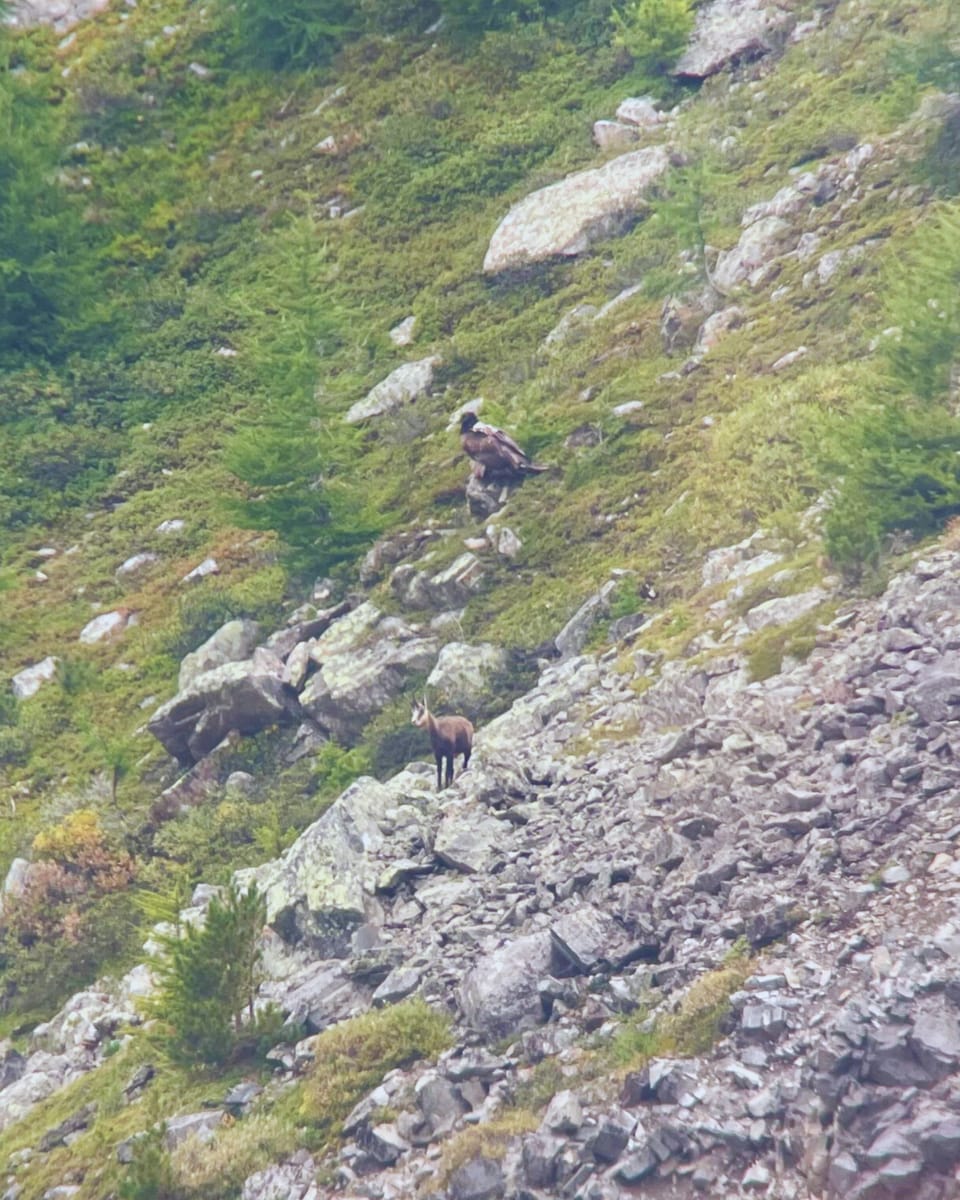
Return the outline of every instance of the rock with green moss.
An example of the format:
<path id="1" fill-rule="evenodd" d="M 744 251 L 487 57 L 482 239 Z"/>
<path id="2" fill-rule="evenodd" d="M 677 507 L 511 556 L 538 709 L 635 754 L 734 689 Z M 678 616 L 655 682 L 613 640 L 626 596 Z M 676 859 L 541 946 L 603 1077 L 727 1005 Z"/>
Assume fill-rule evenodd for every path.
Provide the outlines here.
<path id="1" fill-rule="evenodd" d="M 435 665 L 427 679 L 427 685 L 438 702 L 469 713 L 489 697 L 496 676 L 506 668 L 509 656 L 503 649 L 490 643 L 470 644 L 459 642 L 450 642 L 441 649 Z"/>
<path id="2" fill-rule="evenodd" d="M 323 659 L 319 669 L 310 679 L 300 696 L 300 702 L 305 712 L 321 727 L 344 741 L 355 741 L 368 721 L 404 690 L 411 680 L 427 671 L 434 664 L 439 646 L 437 639 L 412 636 L 407 638 L 384 637 L 361 649 L 339 653 Z"/>
<path id="3" fill-rule="evenodd" d="M 325 957 L 338 957 L 348 953 L 351 933 L 376 910 L 374 895 L 379 867 L 374 859 L 385 843 L 380 823 L 397 800 L 393 792 L 372 778 L 362 777 L 354 782 L 315 823 L 309 827 L 279 859 L 235 874 L 240 887 L 254 883 L 266 896 L 268 923 L 289 941 L 305 940 Z"/>
<path id="4" fill-rule="evenodd" d="M 345 417 L 346 423 L 355 424 L 396 412 L 414 403 L 429 391 L 432 385 L 435 371 L 440 362 L 439 357 L 431 356 L 420 360 L 404 364 L 397 368 L 378 384 L 361 400 L 356 402 L 348 411 Z"/>

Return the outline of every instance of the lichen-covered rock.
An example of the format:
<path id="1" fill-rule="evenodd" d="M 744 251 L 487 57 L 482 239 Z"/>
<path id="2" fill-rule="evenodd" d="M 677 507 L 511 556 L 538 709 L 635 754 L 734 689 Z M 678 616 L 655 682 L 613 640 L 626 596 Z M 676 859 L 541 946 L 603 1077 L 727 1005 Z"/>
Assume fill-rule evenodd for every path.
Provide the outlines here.
<path id="1" fill-rule="evenodd" d="M 191 685 L 199 675 L 230 662 L 237 662 L 250 658 L 261 637 L 261 627 L 257 622 L 247 619 L 234 619 L 223 625 L 195 650 L 185 656 L 181 662 L 178 679 L 178 690 L 183 691 Z"/>
<path id="2" fill-rule="evenodd" d="M 484 272 L 493 274 L 555 257 L 570 257 L 583 253 L 593 242 L 616 233 L 644 208 L 646 195 L 670 165 L 667 150 L 658 146 L 640 149 L 618 157 L 598 168 L 577 173 L 531 194 L 515 204 L 494 232 L 483 263 Z"/>
<path id="3" fill-rule="evenodd" d="M 486 574 L 483 563 L 470 550 L 460 555 L 447 567 L 436 573 L 416 569 L 413 564 L 405 563 L 396 568 L 391 576 L 391 588 L 406 608 L 418 610 L 429 608 L 444 610 L 461 607 L 482 588 Z"/>
<path id="4" fill-rule="evenodd" d="M 159 708 L 148 721 L 148 729 L 182 765 L 189 765 L 204 757 L 232 730 L 251 735 L 273 724 L 298 716 L 296 700 L 283 682 L 283 665 L 275 656 L 260 647 L 249 660 L 227 663 L 196 677 L 188 687 Z"/>
<path id="5" fill-rule="evenodd" d="M 472 645 L 460 642 L 449 642 L 441 649 L 435 665 L 426 682 L 437 702 L 459 710 L 471 711 L 490 693 L 491 681 L 506 668 L 509 658 L 503 649 L 490 643 Z"/>
<path id="6" fill-rule="evenodd" d="M 364 648 L 332 654 L 323 658 L 317 671 L 310 678 L 300 696 L 301 708 L 322 728 L 345 741 L 355 740 L 368 721 L 406 687 L 411 678 L 429 669 L 435 661 L 439 645 L 437 639 L 411 636 L 401 638 L 384 636 Z M 311 656 L 317 658 L 316 646 Z"/>
<path id="7" fill-rule="evenodd" d="M 257 868 L 237 872 L 236 879 L 242 887 L 254 882 L 266 896 L 268 922 L 288 941 L 306 940 L 322 957 L 342 957 L 348 952 L 353 931 L 378 911 L 374 893 L 380 868 L 374 858 L 385 842 L 381 828 L 387 809 L 396 805 L 396 794 L 372 778 L 362 777 L 353 783 L 314 824 L 309 827 L 280 858 Z"/>

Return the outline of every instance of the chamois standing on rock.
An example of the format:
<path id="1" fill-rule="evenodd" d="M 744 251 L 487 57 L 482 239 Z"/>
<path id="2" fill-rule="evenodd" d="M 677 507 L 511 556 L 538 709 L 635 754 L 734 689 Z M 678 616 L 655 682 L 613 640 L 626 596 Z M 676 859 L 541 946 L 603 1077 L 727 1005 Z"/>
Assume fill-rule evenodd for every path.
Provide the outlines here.
<path id="1" fill-rule="evenodd" d="M 446 716 L 436 717 L 429 711 L 425 696 L 423 702 L 414 702 L 411 714 L 411 724 L 428 730 L 437 768 L 437 790 L 452 783 L 454 775 L 455 757 L 458 753 L 463 755 L 463 770 L 467 768 L 472 751 L 473 727 L 469 720 L 461 716 Z M 442 784 L 442 768 L 446 759 L 446 780 Z"/>

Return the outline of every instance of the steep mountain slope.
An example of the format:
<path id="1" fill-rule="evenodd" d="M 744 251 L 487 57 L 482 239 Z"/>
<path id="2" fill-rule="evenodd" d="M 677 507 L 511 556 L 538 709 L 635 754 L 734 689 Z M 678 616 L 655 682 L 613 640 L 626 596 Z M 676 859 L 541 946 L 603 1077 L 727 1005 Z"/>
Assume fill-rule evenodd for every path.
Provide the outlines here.
<path id="1" fill-rule="evenodd" d="M 956 19 L 949 4 L 725 4 L 704 5 L 674 72 L 653 54 L 639 14 L 613 25 L 602 7 L 457 40 L 421 7 L 402 30 L 358 35 L 326 67 L 267 73 L 242 65 L 223 10 L 170 3 L 104 12 L 59 40 L 40 28 L 13 40 L 20 85 L 52 100 L 66 123 L 60 187 L 86 232 L 87 307 L 57 316 L 55 346 L 6 359 L 1 406 L 5 610 L 0 657 L 15 694 L 0 707 L 7 882 L 2 935 L 5 998 L 4 1141 L 25 1198 L 73 1184 L 84 1194 L 235 1195 L 251 1173 L 298 1149 L 290 1175 L 257 1177 L 244 1195 L 305 1194 L 321 1159 L 320 1184 L 375 1195 L 619 1194 L 624 1191 L 949 1196 L 956 1185 L 953 549 L 916 561 L 877 602 L 849 598 L 960 507 L 957 453 Z M 128 1171 L 100 1151 L 219 1095 L 243 1067 L 199 1078 L 131 1023 L 152 983 L 139 943 L 201 883 L 191 920 L 238 867 L 267 890 L 264 998 L 312 1032 L 341 1019 L 346 1048 L 281 1047 L 265 1095 L 213 1110 L 208 1149 L 149 1141 Z M 423 685 L 481 725 L 474 762 L 451 794 L 433 795 L 432 768 L 397 770 L 428 750 L 407 716 Z M 482 417 L 502 423 L 551 471 L 508 488 L 468 478 L 455 417 L 482 397 Z M 343 1119 L 388 1067 L 440 1052 L 446 1035 L 457 1043 L 434 1070 L 391 1075 L 336 1141 Z M 357 1014 L 417 992 L 454 1021 L 449 1036 L 417 1005 Z M 108 972 L 124 980 L 78 994 L 52 1022 L 32 1028 L 71 992 Z M 566 1081 L 578 1094 L 540 1128 L 543 1102 Z M 328 1055 L 373 1062 L 326 1083 Z"/>

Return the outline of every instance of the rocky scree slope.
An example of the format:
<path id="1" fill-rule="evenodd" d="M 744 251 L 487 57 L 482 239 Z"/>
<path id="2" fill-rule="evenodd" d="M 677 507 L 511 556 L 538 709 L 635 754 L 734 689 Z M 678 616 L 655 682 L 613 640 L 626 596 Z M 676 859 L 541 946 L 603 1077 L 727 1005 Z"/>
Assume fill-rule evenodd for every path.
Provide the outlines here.
<path id="1" fill-rule="evenodd" d="M 944 549 L 919 559 L 876 600 L 854 602 L 823 629 L 809 660 L 755 683 L 733 642 L 697 660 L 657 664 L 649 653 L 621 646 L 599 657 L 575 654 L 547 666 L 535 687 L 479 733 L 474 761 L 450 790 L 435 793 L 432 766 L 416 763 L 386 782 L 358 779 L 279 860 L 239 875 L 267 890 L 264 997 L 311 1030 L 417 992 L 453 1016 L 458 1044 L 435 1064 L 391 1073 L 349 1118 L 334 1168 L 340 1195 L 482 1197 L 689 1195 L 946 1199 L 960 1186 L 960 835 L 955 737 L 960 709 L 960 554 Z M 84 992 L 34 1035 L 32 1055 L 4 1054 L 1 1098 L 6 1122 L 102 1057 L 106 1040 L 131 1016 L 131 995 L 149 988 L 148 964 L 124 979 L 119 994 Z M 587 1046 L 608 1043 L 628 1014 L 660 1019 L 739 943 L 754 956 L 713 1047 L 688 1058 L 655 1058 L 624 1077 L 596 1072 Z M 566 1085 L 529 1133 L 501 1137 L 498 1155 L 477 1154 L 444 1176 L 437 1151 L 467 1125 L 492 1128 L 543 1060 L 553 1060 Z M 246 1181 L 243 1197 L 329 1195 L 304 1151 Z M 311 1061 L 311 1039 L 270 1053 L 282 1087 Z M 211 1138 L 226 1109 L 176 1119 L 170 1144 L 201 1124 Z M 212 889 L 200 887 L 186 919 L 200 919 Z M 24 1155 L 9 1182 L 28 1178 L 33 1155 Z M 256 1088 L 238 1110 L 256 1111 Z"/>

